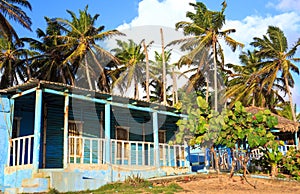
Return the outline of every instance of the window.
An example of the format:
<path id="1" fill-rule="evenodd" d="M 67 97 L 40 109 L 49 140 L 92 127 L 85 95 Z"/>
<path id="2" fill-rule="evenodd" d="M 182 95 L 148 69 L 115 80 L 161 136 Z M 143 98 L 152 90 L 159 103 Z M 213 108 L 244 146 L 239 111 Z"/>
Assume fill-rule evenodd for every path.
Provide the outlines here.
<path id="1" fill-rule="evenodd" d="M 16 138 L 20 136 L 20 122 L 21 118 L 19 117 L 14 117 L 13 121 L 12 132 L 12 138 Z"/>
<path id="2" fill-rule="evenodd" d="M 166 143 L 166 131 L 164 130 L 159 130 L 159 143 Z"/>
<path id="3" fill-rule="evenodd" d="M 129 127 L 120 126 L 116 126 L 116 139 L 119 140 L 129 140 Z"/>
<path id="4" fill-rule="evenodd" d="M 159 136 L 159 143 L 164 143 L 162 144 L 166 143 L 166 131 L 164 130 L 159 130 L 158 134 Z M 164 159 L 164 158 L 166 154 L 165 152 L 164 154 L 165 145 L 161 145 L 159 146 L 160 150 L 160 159 Z"/>
<path id="5" fill-rule="evenodd" d="M 81 157 L 82 153 L 82 138 L 83 126 L 83 122 L 79 121 L 69 120 L 68 125 L 68 134 L 70 138 L 69 138 L 70 156 L 74 156 L 76 155 L 76 157 Z M 76 154 L 75 152 L 75 147 L 76 149 Z"/>
<path id="6" fill-rule="evenodd" d="M 117 140 L 121 140 L 128 141 L 129 139 L 129 127 L 120 126 L 116 126 L 116 138 Z M 129 154 L 129 144 L 128 142 L 124 142 L 124 146 L 122 149 L 122 143 L 123 142 L 119 141 L 117 143 L 117 158 L 122 158 L 122 153 L 124 150 L 124 158 L 128 158 Z"/>

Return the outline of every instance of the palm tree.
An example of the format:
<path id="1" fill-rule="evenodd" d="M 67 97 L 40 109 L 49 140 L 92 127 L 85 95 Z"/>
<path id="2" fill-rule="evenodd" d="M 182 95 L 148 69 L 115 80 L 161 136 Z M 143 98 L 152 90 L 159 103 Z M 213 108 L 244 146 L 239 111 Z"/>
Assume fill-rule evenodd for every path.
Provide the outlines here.
<path id="1" fill-rule="evenodd" d="M 217 64 L 220 63 L 222 70 L 224 65 L 224 58 L 221 45 L 219 41 L 222 38 L 230 48 L 235 51 L 237 47 L 243 47 L 243 44 L 236 41 L 229 36 L 229 34 L 235 32 L 235 29 L 221 30 L 225 22 L 225 17 L 224 12 L 227 5 L 225 1 L 222 4 L 223 6 L 221 11 L 211 11 L 206 8 L 205 4 L 198 2 L 196 4 L 192 3 L 189 4 L 194 8 L 195 12 L 187 12 L 186 16 L 192 21 L 183 21 L 176 23 L 176 29 L 183 29 L 185 35 L 188 35 L 189 37 L 171 42 L 171 44 L 175 44 L 184 43 L 181 47 L 182 50 L 187 50 L 192 49 L 186 57 L 192 60 L 196 57 L 198 53 L 204 49 L 208 49 L 213 52 L 214 76 L 214 107 L 217 112 L 218 108 L 218 96 L 217 73 Z"/>
<path id="2" fill-rule="evenodd" d="M 60 26 L 66 33 L 63 35 L 56 35 L 55 37 L 65 41 L 65 44 L 61 45 L 62 49 L 70 50 L 71 52 L 63 62 L 63 64 L 71 63 L 75 69 L 83 67 L 88 85 L 90 89 L 94 88 L 96 83 L 92 84 L 92 79 L 96 80 L 100 78 L 100 85 L 102 85 L 105 92 L 109 92 L 110 89 L 105 75 L 106 72 L 104 68 L 106 64 L 100 63 L 103 61 L 112 60 L 117 62 L 116 58 L 109 52 L 102 48 L 97 44 L 97 41 L 102 41 L 113 36 L 120 35 L 124 35 L 116 30 L 112 30 L 104 31 L 104 26 L 95 27 L 95 23 L 99 16 L 99 14 L 92 16 L 88 13 L 88 6 L 86 6 L 84 10 L 79 10 L 79 15 L 78 19 L 74 12 L 67 10 L 67 11 L 71 16 L 72 20 L 70 21 L 65 19 L 57 18 L 56 20 Z M 99 60 L 99 56 L 109 58 L 106 60 Z M 95 72 L 98 70 L 100 72 Z"/>
<path id="3" fill-rule="evenodd" d="M 122 94 L 128 90 L 132 83 L 134 84 L 134 98 L 137 99 L 139 98 L 139 84 L 142 84 L 145 80 L 145 55 L 143 51 L 142 42 L 138 44 L 131 39 L 129 39 L 128 42 L 119 40 L 116 40 L 118 48 L 112 49 L 115 55 L 119 62 L 119 68 L 115 70 L 113 74 L 114 80 L 113 86 L 118 86 Z"/>
<path id="4" fill-rule="evenodd" d="M 230 79 L 227 84 L 227 88 L 225 94 L 226 98 L 231 99 L 230 103 L 230 107 L 233 107 L 234 102 L 238 101 L 242 102 L 245 107 L 250 105 L 255 106 L 266 107 L 272 104 L 267 103 L 272 99 L 272 96 L 281 101 L 283 100 L 276 90 L 271 89 L 271 92 L 267 92 L 267 88 L 262 85 L 263 80 L 266 76 L 264 75 L 257 74 L 261 67 L 260 65 L 262 60 L 255 54 L 258 51 L 252 51 L 248 50 L 247 52 L 242 52 L 239 58 L 242 64 L 243 65 L 239 65 L 227 64 L 227 67 L 231 68 L 234 72 L 229 74 Z M 276 87 L 279 88 L 280 86 Z"/>
<path id="5" fill-rule="evenodd" d="M 156 101 L 157 102 L 163 102 L 165 97 L 166 103 L 170 104 L 171 101 L 168 99 L 173 95 L 168 95 L 167 92 L 171 90 L 172 86 L 167 86 L 167 83 L 165 86 L 165 93 L 163 84 L 165 79 L 163 79 L 164 75 L 163 70 L 163 66 L 165 62 L 166 71 L 165 72 L 165 78 L 168 75 L 172 76 L 171 75 L 176 73 L 178 72 L 174 72 L 172 67 L 176 66 L 174 65 L 169 64 L 169 62 L 171 58 L 171 50 L 165 50 L 163 56 L 163 54 L 156 51 L 154 51 L 155 56 L 154 57 L 155 61 L 151 61 L 150 70 L 150 76 L 152 79 L 150 83 L 153 89 L 150 94 L 152 94 L 150 98 L 152 102 Z M 172 100 L 175 101 L 175 99 Z"/>
<path id="6" fill-rule="evenodd" d="M 18 85 L 20 81 L 24 82 L 28 80 L 27 67 L 26 58 L 27 60 L 27 55 L 29 54 L 28 50 L 24 48 L 24 44 L 20 41 L 16 41 L 12 42 L 12 41 L 7 39 L 7 38 L 2 37 L 0 40 L 0 74 L 1 72 L 0 87 L 3 88 L 9 87 L 11 86 Z"/>
<path id="7" fill-rule="evenodd" d="M 9 22 L 6 18 L 7 14 L 9 18 L 15 21 L 20 24 L 27 29 L 31 30 L 31 24 L 32 24 L 31 20 L 27 15 L 21 8 L 20 6 L 27 8 L 31 10 L 31 5 L 28 0 L 1 0 L 0 3 L 0 30 L 1 36 L 2 36 L 10 40 L 14 37 L 16 39 L 18 39 L 18 36 L 16 32 Z"/>
<path id="8" fill-rule="evenodd" d="M 269 26 L 267 31 L 267 35 L 265 35 L 261 38 L 255 37 L 251 44 L 258 49 L 257 55 L 263 60 L 261 64 L 262 68 L 256 73 L 261 74 L 266 74 L 266 77 L 263 81 L 262 85 L 265 86 L 266 84 L 269 93 L 276 83 L 276 80 L 282 81 L 286 92 L 289 98 L 289 101 L 292 113 L 292 117 L 294 121 L 297 121 L 293 103 L 292 95 L 290 89 L 294 87 L 294 81 L 291 72 L 299 74 L 299 70 L 297 66 L 293 62 L 300 60 L 299 58 L 294 58 L 297 48 L 300 44 L 300 38 L 297 42 L 291 49 L 288 48 L 288 44 L 287 39 L 281 29 L 277 27 L 273 26 Z M 278 75 L 280 72 L 280 79 L 278 79 Z"/>
<path id="9" fill-rule="evenodd" d="M 195 60 L 192 60 L 186 56 L 182 56 L 179 60 L 177 64 L 179 68 L 180 68 L 184 67 L 182 66 L 187 64 L 188 68 L 186 71 L 182 72 L 181 76 L 189 77 L 189 81 L 187 85 L 186 92 L 188 93 L 192 91 L 193 88 L 195 90 L 197 94 L 201 94 L 201 96 L 204 91 L 205 93 L 204 98 L 206 98 L 206 102 L 208 103 L 209 93 L 209 80 L 213 80 L 212 79 L 210 75 L 211 66 L 213 59 L 212 54 L 207 49 L 203 49 L 201 52 L 197 53 L 197 54 L 194 59 Z M 202 89 L 205 88 L 205 91 Z"/>
<path id="10" fill-rule="evenodd" d="M 46 17 L 45 18 L 48 25 L 45 32 L 40 29 L 36 29 L 37 36 L 41 41 L 35 39 L 29 38 L 22 38 L 22 40 L 27 41 L 30 45 L 31 50 L 37 51 L 34 57 L 30 58 L 32 62 L 31 67 L 34 71 L 33 73 L 33 77 L 40 79 L 56 82 L 59 82 L 67 84 L 74 85 L 74 76 L 75 70 L 70 63 L 64 63 L 64 61 L 68 56 L 70 51 L 62 49 L 61 45 L 65 44 L 66 41 L 57 37 L 62 35 L 62 31 L 58 23 Z"/>

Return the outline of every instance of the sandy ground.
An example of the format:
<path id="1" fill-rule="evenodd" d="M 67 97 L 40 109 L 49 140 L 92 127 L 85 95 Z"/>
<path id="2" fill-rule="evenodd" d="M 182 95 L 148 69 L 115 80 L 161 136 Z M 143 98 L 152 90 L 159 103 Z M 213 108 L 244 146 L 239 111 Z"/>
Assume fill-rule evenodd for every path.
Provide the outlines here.
<path id="1" fill-rule="evenodd" d="M 175 182 L 181 186 L 185 191 L 179 193 L 186 193 L 209 194 L 260 194 L 264 193 L 271 194 L 279 194 L 283 193 L 288 194 L 300 194 L 300 182 L 292 181 L 275 180 L 258 178 L 252 178 L 248 177 L 247 180 L 252 184 L 256 186 L 256 189 L 249 185 L 246 181 L 241 179 L 239 176 L 235 176 L 231 179 L 229 179 L 229 175 L 226 174 L 222 175 L 207 174 L 209 175 L 197 174 L 199 175 L 186 176 L 175 179 L 165 180 L 161 182 L 157 182 L 156 184 L 168 184 L 172 182 Z"/>

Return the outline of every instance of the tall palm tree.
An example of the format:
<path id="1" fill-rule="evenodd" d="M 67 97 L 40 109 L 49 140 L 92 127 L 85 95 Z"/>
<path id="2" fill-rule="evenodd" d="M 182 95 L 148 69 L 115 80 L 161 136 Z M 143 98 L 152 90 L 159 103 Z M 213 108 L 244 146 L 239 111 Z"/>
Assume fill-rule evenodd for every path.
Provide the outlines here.
<path id="1" fill-rule="evenodd" d="M 299 70 L 297 66 L 293 62 L 300 60 L 299 58 L 294 58 L 297 48 L 300 44 L 300 38 L 293 47 L 289 49 L 287 39 L 281 29 L 277 27 L 273 26 L 269 26 L 267 31 L 267 35 L 265 35 L 261 38 L 255 37 L 251 43 L 254 47 L 258 48 L 257 56 L 259 56 L 263 61 L 260 65 L 264 66 L 256 73 L 261 74 L 266 74 L 266 78 L 264 80 L 262 84 L 267 86 L 269 93 L 276 83 L 276 81 L 278 78 L 278 74 L 280 74 L 280 80 L 282 80 L 285 91 L 289 97 L 289 101 L 292 113 L 293 120 L 297 122 L 296 115 L 294 109 L 293 101 L 291 92 L 290 88 L 294 88 L 294 81 L 291 72 L 299 74 Z"/>
<path id="2" fill-rule="evenodd" d="M 229 34 L 235 32 L 235 29 L 231 29 L 221 30 L 225 22 L 225 17 L 224 12 L 227 6 L 225 0 L 222 4 L 222 11 L 212 11 L 207 9 L 205 5 L 202 2 L 192 3 L 189 4 L 194 8 L 195 12 L 187 12 L 186 16 L 192 21 L 183 21 L 176 23 L 176 29 L 183 29 L 185 35 L 188 35 L 189 37 L 171 42 L 171 44 L 176 44 L 183 43 L 180 49 L 185 50 L 192 49 L 187 56 L 189 58 L 192 60 L 198 55 L 196 54 L 200 52 L 204 49 L 209 49 L 213 53 L 214 75 L 214 108 L 217 112 L 218 108 L 218 96 L 217 73 L 217 66 L 219 62 L 222 69 L 224 65 L 224 61 L 223 50 L 219 41 L 222 38 L 230 48 L 235 51 L 237 47 L 243 47 L 243 44 L 236 41 L 229 36 Z"/>
<path id="3" fill-rule="evenodd" d="M 18 39 L 18 36 L 16 32 L 7 19 L 6 16 L 8 16 L 8 18 L 13 20 L 20 24 L 27 29 L 31 30 L 31 25 L 32 23 L 30 17 L 28 17 L 26 13 L 23 11 L 21 7 L 27 8 L 31 11 L 31 5 L 28 0 L 0 0 L 0 35 L 10 40 L 13 38 Z"/>
<path id="4" fill-rule="evenodd" d="M 62 49 L 61 45 L 65 44 L 66 41 L 57 37 L 62 35 L 63 32 L 57 22 L 54 22 L 52 19 L 45 17 L 48 26 L 47 27 L 45 32 L 40 29 L 36 29 L 37 37 L 41 40 L 37 40 L 32 38 L 22 38 L 22 40 L 27 41 L 30 45 L 31 50 L 37 51 L 37 54 L 33 57 L 31 59 L 32 62 L 31 67 L 34 71 L 33 70 L 33 75 L 35 78 L 42 79 L 55 82 L 59 82 L 67 84 L 74 85 L 74 74 L 75 68 L 69 63 L 63 63 L 71 51 L 69 50 Z"/>
<path id="5" fill-rule="evenodd" d="M 142 84 L 145 80 L 145 55 L 143 51 L 142 42 L 138 44 L 131 39 L 127 41 L 117 40 L 117 48 L 113 49 L 112 50 L 119 62 L 119 67 L 114 73 L 114 81 L 113 86 L 117 86 L 123 94 L 128 90 L 132 83 L 134 84 L 134 98 L 139 99 L 139 84 Z"/>
<path id="6" fill-rule="evenodd" d="M 20 84 L 19 83 L 19 81 L 24 82 L 28 80 L 27 67 L 26 58 L 27 60 L 27 55 L 29 54 L 28 50 L 24 48 L 24 44 L 19 41 L 13 41 L 6 39 L 8 38 L 1 37 L 3 38 L 0 38 L 0 75 L 1 73 L 0 86 L 2 88 L 4 88 L 16 85 Z"/>
<path id="7" fill-rule="evenodd" d="M 173 95 L 168 95 L 167 92 L 173 87 L 171 86 L 167 86 L 167 82 L 165 86 L 166 94 L 164 94 L 164 88 L 163 84 L 165 79 L 163 79 L 164 75 L 163 70 L 163 65 L 165 65 L 166 69 L 165 73 L 165 77 L 177 73 L 172 71 L 172 67 L 174 67 L 174 65 L 170 64 L 171 54 L 171 50 L 164 50 L 164 56 L 160 53 L 156 51 L 154 51 L 155 56 L 154 57 L 155 61 L 151 61 L 150 70 L 150 76 L 152 80 L 151 80 L 150 84 L 152 87 L 151 94 L 152 94 L 150 98 L 152 102 L 156 101 L 157 102 L 163 102 L 165 97 L 166 103 L 170 104 L 171 101 L 168 99 Z M 174 98 L 173 101 L 175 100 Z"/>
<path id="8" fill-rule="evenodd" d="M 63 48 L 61 49 L 71 50 L 71 51 L 67 58 L 63 62 L 63 64 L 71 63 L 75 68 L 83 68 L 84 70 L 89 89 L 94 89 L 96 84 L 97 83 L 92 83 L 92 80 L 96 80 L 100 78 L 101 86 L 102 84 L 104 92 L 109 92 L 110 89 L 105 75 L 106 72 L 104 68 L 106 64 L 102 64 L 100 60 L 99 61 L 99 56 L 109 58 L 102 61 L 112 60 L 117 62 L 116 58 L 109 52 L 99 46 L 98 41 L 102 41 L 113 36 L 120 35 L 124 35 L 116 30 L 112 30 L 104 31 L 104 26 L 95 27 L 96 21 L 100 15 L 98 14 L 91 16 L 88 12 L 88 6 L 86 6 L 84 10 L 79 10 L 79 16 L 77 17 L 75 13 L 71 11 L 67 10 L 67 11 L 71 16 L 72 20 L 57 18 L 56 20 L 61 27 L 65 31 L 65 35 L 56 35 L 55 37 L 63 40 L 67 43 L 59 46 Z"/>

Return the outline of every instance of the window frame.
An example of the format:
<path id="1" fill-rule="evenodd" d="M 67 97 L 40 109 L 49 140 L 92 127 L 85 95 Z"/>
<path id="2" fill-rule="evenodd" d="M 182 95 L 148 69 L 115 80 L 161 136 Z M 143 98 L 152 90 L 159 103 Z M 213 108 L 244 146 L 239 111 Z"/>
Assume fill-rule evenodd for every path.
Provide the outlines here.
<path id="1" fill-rule="evenodd" d="M 124 141 L 129 141 L 129 135 L 130 127 L 124 126 L 115 126 L 115 139 L 117 140 Z M 130 155 L 129 151 L 130 147 L 130 143 L 128 142 L 124 142 L 124 159 L 128 160 Z M 119 159 L 122 159 L 122 142 L 119 142 L 117 141 L 117 148 L 116 153 L 117 151 L 117 157 L 115 158 Z M 125 132 L 126 130 L 127 136 L 125 139 L 122 139 L 118 138 L 118 130 L 121 130 L 119 129 L 124 129 Z"/>
<path id="2" fill-rule="evenodd" d="M 75 139 L 72 139 L 72 142 L 69 138 L 69 146 L 70 148 L 69 153 L 69 157 L 75 157 L 75 154 L 77 159 L 83 157 L 82 148 L 83 145 L 81 144 L 83 143 L 81 138 L 83 135 L 83 126 L 84 122 L 83 121 L 75 120 L 68 120 L 68 137 L 72 136 L 73 137 L 78 137 L 76 143 L 76 155 L 74 152 L 75 151 L 74 149 Z M 70 135 L 71 130 L 70 129 L 70 125 L 73 125 L 71 124 L 75 124 L 78 131 L 78 133 L 74 133 L 74 131 L 72 135 Z"/>

